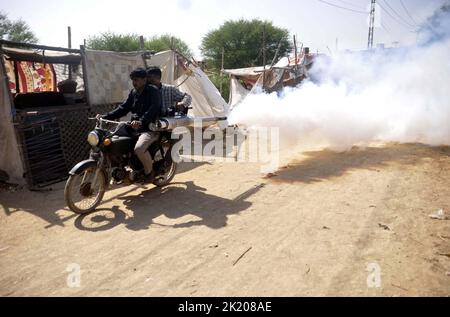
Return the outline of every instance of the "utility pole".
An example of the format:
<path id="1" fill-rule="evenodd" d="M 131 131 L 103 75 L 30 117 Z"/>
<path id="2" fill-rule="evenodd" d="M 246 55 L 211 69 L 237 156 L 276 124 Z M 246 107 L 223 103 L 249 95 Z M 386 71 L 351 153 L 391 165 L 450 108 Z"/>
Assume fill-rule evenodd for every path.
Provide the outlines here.
<path id="1" fill-rule="evenodd" d="M 375 22 L 375 14 L 376 4 L 376 0 L 371 0 L 370 18 L 369 27 L 368 48 L 368 49 L 372 49 L 373 47 L 374 36 Z"/>

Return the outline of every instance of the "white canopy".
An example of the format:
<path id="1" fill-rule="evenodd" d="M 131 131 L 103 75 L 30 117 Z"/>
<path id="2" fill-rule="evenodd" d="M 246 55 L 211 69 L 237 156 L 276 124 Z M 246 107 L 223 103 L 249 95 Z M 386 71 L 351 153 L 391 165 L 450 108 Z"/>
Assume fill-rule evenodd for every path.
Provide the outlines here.
<path id="1" fill-rule="evenodd" d="M 196 118 L 213 117 L 227 117 L 229 110 L 229 106 L 223 98 L 220 93 L 204 72 L 199 68 L 188 61 L 180 55 L 173 51 L 165 51 L 152 56 L 148 63 L 149 66 L 156 66 L 160 67 L 163 73 L 163 83 L 177 86 L 181 91 L 190 94 L 193 100 L 192 104 L 193 110 L 189 113 Z"/>

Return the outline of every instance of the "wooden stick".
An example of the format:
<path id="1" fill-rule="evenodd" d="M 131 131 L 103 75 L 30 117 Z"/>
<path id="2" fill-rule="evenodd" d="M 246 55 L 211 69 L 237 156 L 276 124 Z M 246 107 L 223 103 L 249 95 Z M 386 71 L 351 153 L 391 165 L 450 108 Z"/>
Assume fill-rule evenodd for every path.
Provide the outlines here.
<path id="1" fill-rule="evenodd" d="M 47 46 L 34 44 L 17 42 L 5 40 L 0 40 L 0 45 L 4 45 L 8 47 L 23 48 L 39 49 L 44 50 L 58 51 L 62 52 L 75 53 L 80 53 L 80 50 L 76 49 L 72 49 L 57 47 Z"/>
<path id="2" fill-rule="evenodd" d="M 72 47 L 72 41 L 71 28 L 72 27 L 68 26 L 68 48 L 71 49 Z M 71 80 L 72 78 L 72 68 L 69 64 L 68 69 L 68 79 Z"/>
<path id="3" fill-rule="evenodd" d="M 251 247 L 243 253 L 233 264 L 234 267 L 248 252 L 253 248 Z"/>
<path id="4" fill-rule="evenodd" d="M 86 69 L 86 57 L 85 46 L 81 45 L 83 46 L 80 46 L 80 52 L 82 59 L 82 66 L 83 76 L 86 104 L 91 107 L 92 105 L 90 102 L 90 98 L 89 83 L 87 74 Z"/>
<path id="5" fill-rule="evenodd" d="M 144 45 L 145 47 L 144 42 L 144 37 L 142 36 L 141 35 L 139 39 L 140 41 L 140 50 L 144 51 Z"/>
<path id="6" fill-rule="evenodd" d="M 263 48 L 262 46 L 263 52 L 263 63 L 264 67 L 263 76 L 263 90 L 265 89 L 266 73 L 266 34 L 265 23 L 263 26 Z"/>
<path id="7" fill-rule="evenodd" d="M 297 76 L 297 59 L 298 55 L 297 46 L 296 36 L 294 35 L 293 39 L 294 41 L 295 57 L 295 70 Z"/>

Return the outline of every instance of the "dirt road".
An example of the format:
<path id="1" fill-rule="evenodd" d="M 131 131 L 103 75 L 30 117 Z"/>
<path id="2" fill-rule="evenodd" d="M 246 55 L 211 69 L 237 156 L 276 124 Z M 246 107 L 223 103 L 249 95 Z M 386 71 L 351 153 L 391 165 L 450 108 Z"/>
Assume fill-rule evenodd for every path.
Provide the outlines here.
<path id="1" fill-rule="evenodd" d="M 450 295 L 450 221 L 433 220 L 428 216 L 441 209 L 450 214 L 450 148 L 434 148 L 421 145 L 390 145 L 378 148 L 357 149 L 341 154 L 324 151 L 306 153 L 303 158 L 288 165 L 271 178 L 262 178 L 258 164 L 201 163 L 183 164 L 174 184 L 164 189 L 131 186 L 107 192 L 105 202 L 96 213 L 81 218 L 65 209 L 62 190 L 64 184 L 53 185 L 50 192 L 0 191 L 0 295 L 77 296 L 266 296 L 359 295 L 365 296 Z M 75 287 L 73 275 L 80 267 L 80 287 Z"/>

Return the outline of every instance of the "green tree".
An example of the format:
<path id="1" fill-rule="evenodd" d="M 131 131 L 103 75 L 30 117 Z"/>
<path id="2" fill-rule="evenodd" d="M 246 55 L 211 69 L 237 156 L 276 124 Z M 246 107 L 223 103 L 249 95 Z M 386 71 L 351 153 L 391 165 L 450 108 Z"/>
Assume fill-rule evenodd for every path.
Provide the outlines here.
<path id="1" fill-rule="evenodd" d="M 34 33 L 31 30 L 27 23 L 21 19 L 13 21 L 10 20 L 4 12 L 0 12 L 0 38 L 7 40 L 18 42 L 29 43 L 36 43 L 38 40 Z"/>
<path id="2" fill-rule="evenodd" d="M 281 44 L 279 56 L 283 56 L 292 49 L 289 39 L 289 33 L 286 29 L 275 27 L 272 22 L 255 19 L 250 21 L 241 19 L 237 21 L 228 21 L 216 30 L 211 31 L 202 39 L 201 51 L 211 69 L 221 70 L 222 56 L 222 48 L 224 51 L 224 68 L 237 68 L 263 65 L 263 34 L 265 34 L 266 63 L 270 63 L 276 53 L 279 43 Z"/>
<path id="3" fill-rule="evenodd" d="M 228 76 L 224 76 L 219 73 L 221 72 L 215 72 L 208 75 L 208 76 L 211 81 L 216 87 L 220 92 L 220 87 L 221 89 L 221 94 L 225 101 L 229 102 L 230 86 L 230 80 Z"/>
<path id="4" fill-rule="evenodd" d="M 140 36 L 136 34 L 118 34 L 111 32 L 105 32 L 98 35 L 90 37 L 87 41 L 87 48 L 98 50 L 103 50 L 121 52 L 140 51 Z M 144 41 L 144 46 L 146 50 L 158 52 L 171 49 L 172 47 L 187 57 L 191 57 L 192 55 L 191 51 L 186 43 L 180 39 L 168 34 L 164 34 L 166 35 L 154 36 L 149 39 Z"/>
<path id="5" fill-rule="evenodd" d="M 124 52 L 139 51 L 140 45 L 139 36 L 136 34 L 118 34 L 111 32 L 105 32 L 97 35 L 89 37 L 86 44 L 87 48 L 97 50 L 111 51 L 120 52 Z"/>
<path id="6" fill-rule="evenodd" d="M 174 49 L 185 56 L 185 57 L 190 58 L 193 56 L 192 52 L 189 47 L 185 42 L 180 39 L 169 34 L 165 34 L 158 36 L 154 36 L 145 42 L 145 49 L 152 50 L 158 52 L 167 50 Z"/>

